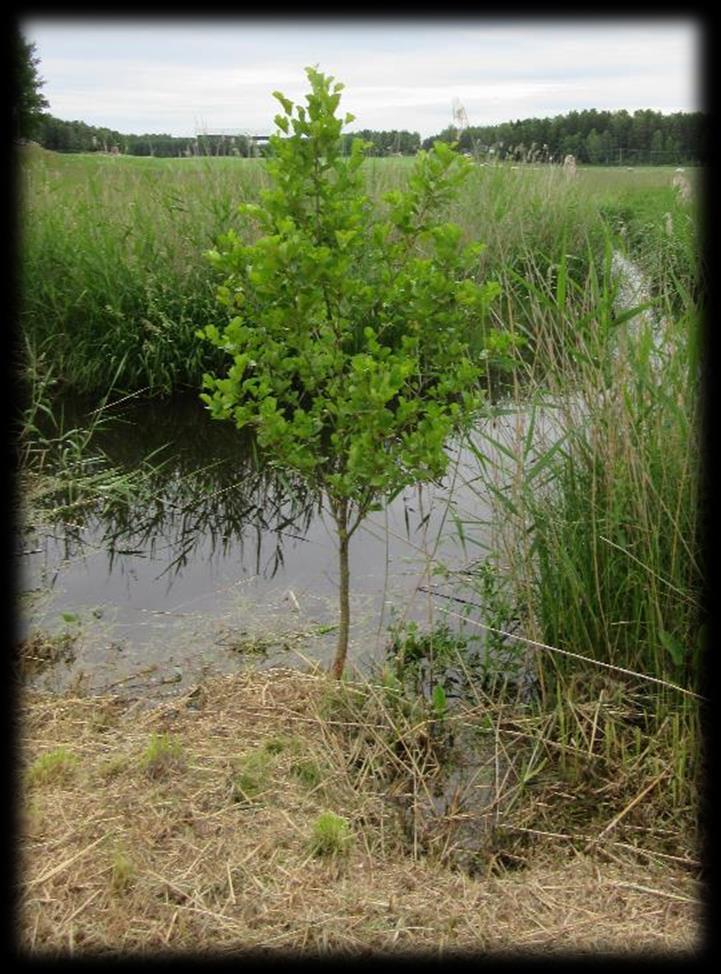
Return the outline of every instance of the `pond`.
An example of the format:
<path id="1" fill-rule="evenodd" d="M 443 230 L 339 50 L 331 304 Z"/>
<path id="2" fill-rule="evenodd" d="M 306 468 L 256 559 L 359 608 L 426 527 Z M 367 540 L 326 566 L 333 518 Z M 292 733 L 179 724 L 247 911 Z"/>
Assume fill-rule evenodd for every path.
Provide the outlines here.
<path id="1" fill-rule="evenodd" d="M 328 665 L 335 650 L 338 588 L 336 541 L 322 498 L 309 496 L 270 470 L 258 470 L 251 443 L 229 424 L 212 421 L 195 396 L 163 401 L 129 400 L 107 411 L 112 418 L 92 441 L 120 471 L 134 471 L 153 450 L 153 474 L 124 504 L 50 522 L 23 534 L 18 551 L 21 598 L 21 636 L 33 631 L 66 632 L 71 651 L 64 662 L 38 673 L 34 685 L 56 690 L 76 685 L 91 692 L 147 690 L 175 693 L 195 684 L 204 675 L 235 671 L 249 661 L 262 666 L 302 666 L 314 661 Z M 362 671 L 384 656 L 389 626 L 411 619 L 428 628 L 443 618 L 445 581 L 435 570 L 441 565 L 456 573 L 483 556 L 492 538 L 492 510 L 478 486 L 478 463 L 468 448 L 452 447 L 448 473 L 442 483 L 408 488 L 382 510 L 371 513 L 350 542 L 351 604 L 350 665 Z M 521 413 L 502 411 L 480 424 L 476 438 L 488 456 L 498 455 L 497 442 L 517 438 Z M 65 426 L 87 423 L 88 404 L 64 401 Z M 473 522 L 461 539 L 458 521 Z"/>

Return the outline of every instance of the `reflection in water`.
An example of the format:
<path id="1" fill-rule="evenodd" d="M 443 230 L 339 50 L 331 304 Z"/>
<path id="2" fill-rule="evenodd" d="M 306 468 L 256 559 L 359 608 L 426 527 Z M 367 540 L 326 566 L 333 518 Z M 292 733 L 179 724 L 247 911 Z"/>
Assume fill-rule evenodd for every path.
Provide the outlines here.
<path id="1" fill-rule="evenodd" d="M 337 552 L 332 526 L 324 519 L 322 499 L 256 461 L 252 440 L 225 422 L 212 421 L 196 396 L 168 402 L 127 402 L 110 409 L 114 421 L 96 432 L 93 443 L 119 471 L 136 472 L 148 455 L 155 453 L 140 486 L 112 504 L 100 499 L 92 508 L 67 508 L 62 519 L 25 542 L 21 578 L 24 590 L 42 590 L 42 598 L 24 621 L 35 629 L 62 630 L 62 613 L 73 612 L 81 617 L 74 669 L 56 676 L 58 689 L 84 669 L 92 690 L 127 680 L 132 672 L 156 666 L 159 681 L 196 679 L 204 671 L 234 671 L 240 666 L 237 647 L 268 646 L 267 664 L 298 665 L 288 653 L 301 649 L 325 664 L 332 656 L 337 618 Z M 485 552 L 491 529 L 491 510 L 479 480 L 479 461 L 465 450 L 451 450 L 452 464 L 444 484 L 407 489 L 382 511 L 370 515 L 351 543 L 351 663 L 383 658 L 389 623 L 404 618 L 435 625 L 443 602 L 425 593 L 440 586 L 432 570 L 439 562 L 456 571 Z M 518 414 L 482 424 L 477 438 L 486 453 L 506 454 L 494 445 L 495 438 L 511 443 L 521 426 Z M 88 405 L 65 402 L 65 427 L 88 424 Z M 53 501 L 60 506 L 70 500 L 58 495 Z M 266 639 L 268 633 L 285 635 L 279 640 Z"/>
<path id="2" fill-rule="evenodd" d="M 337 559 L 335 534 L 323 515 L 322 499 L 256 461 L 252 441 L 227 423 L 213 422 L 195 396 L 169 403 L 127 403 L 113 410 L 114 422 L 96 432 L 92 443 L 118 471 L 136 472 L 150 453 L 154 457 L 141 482 L 119 500 L 100 499 L 91 507 L 71 507 L 72 498 L 58 493 L 52 501 L 65 515 L 23 546 L 27 553 L 22 562 L 24 589 L 44 589 L 45 599 L 32 613 L 32 628 L 58 629 L 63 612 L 78 613 L 82 619 L 75 672 L 84 669 L 93 674 L 92 689 L 112 682 L 114 678 L 159 659 L 186 673 L 205 663 L 236 670 L 239 660 L 226 647 L 263 644 L 263 632 L 286 633 L 277 652 L 268 652 L 269 663 L 293 664 L 286 647 L 309 649 L 299 636 L 309 633 L 312 655 L 324 663 L 332 653 L 337 617 Z M 356 657 L 382 655 L 383 623 L 398 606 L 406 611 L 443 516 L 443 508 L 433 504 L 434 488 L 406 490 L 387 510 L 370 516 L 351 545 L 352 599 L 351 649 L 357 645 Z M 65 404 L 64 427 L 87 425 L 88 408 L 77 402 Z"/>
<path id="3" fill-rule="evenodd" d="M 204 558 L 227 557 L 232 547 L 233 556 L 243 561 L 250 541 L 254 573 L 272 579 L 283 562 L 284 536 L 304 537 L 321 500 L 308 493 L 300 482 L 295 482 L 258 463 L 252 439 L 228 425 L 211 421 L 196 397 L 178 399 L 171 404 L 154 402 L 135 403 L 112 415 L 113 421 L 96 432 L 93 445 L 120 471 L 136 471 L 144 464 L 145 476 L 140 490 L 131 490 L 116 503 L 101 502 L 61 525 L 65 559 L 76 557 L 90 537 L 107 551 L 110 571 L 122 566 L 122 559 L 130 555 L 157 560 L 164 553 L 167 563 L 161 574 L 172 576 L 182 571 L 201 544 Z M 78 400 L 63 403 L 66 424 L 81 425 L 87 418 Z M 71 500 L 60 492 L 54 502 L 64 509 Z M 151 454 L 151 463 L 143 462 Z"/>

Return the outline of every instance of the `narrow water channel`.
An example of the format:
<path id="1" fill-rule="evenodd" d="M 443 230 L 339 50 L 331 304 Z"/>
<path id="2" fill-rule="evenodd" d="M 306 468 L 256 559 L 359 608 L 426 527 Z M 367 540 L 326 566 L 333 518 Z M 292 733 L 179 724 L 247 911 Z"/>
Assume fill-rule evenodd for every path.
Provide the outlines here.
<path id="1" fill-rule="evenodd" d="M 72 652 L 64 662 L 37 675 L 35 684 L 51 690 L 78 684 L 91 691 L 142 688 L 178 692 L 210 673 L 233 672 L 250 660 L 256 665 L 302 666 L 314 660 L 327 665 L 335 648 L 337 612 L 336 540 L 321 498 L 304 495 L 269 470 L 257 471 L 250 446 L 229 423 L 212 422 L 195 396 L 164 402 L 132 400 L 109 411 L 112 419 L 92 441 L 120 471 L 133 471 L 151 452 L 156 469 L 144 491 L 102 517 L 96 511 L 50 523 L 23 536 L 18 554 L 22 596 L 21 635 L 37 630 L 72 634 Z M 478 464 L 467 449 L 450 448 L 450 468 L 443 483 L 407 489 L 383 510 L 371 514 L 351 541 L 351 631 L 349 663 L 362 670 L 384 655 L 389 625 L 411 619 L 427 627 L 442 619 L 443 603 L 424 590 L 444 585 L 433 569 L 442 565 L 454 571 L 482 558 L 492 534 L 492 511 L 478 488 Z M 494 441 L 512 438 L 520 420 L 517 413 L 483 421 L 476 436 L 489 456 L 499 453 Z M 64 402 L 65 425 L 86 423 L 88 408 L 77 402 Z M 456 518 L 474 523 L 462 545 Z"/>

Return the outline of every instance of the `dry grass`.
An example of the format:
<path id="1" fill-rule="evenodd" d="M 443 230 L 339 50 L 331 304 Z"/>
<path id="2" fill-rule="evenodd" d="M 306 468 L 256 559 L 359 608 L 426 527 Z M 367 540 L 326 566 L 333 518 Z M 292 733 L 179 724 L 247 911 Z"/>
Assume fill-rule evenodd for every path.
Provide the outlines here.
<path id="1" fill-rule="evenodd" d="M 356 691 L 368 717 L 363 726 L 355 724 L 345 703 L 355 690 L 332 688 L 324 675 L 275 670 L 214 679 L 186 696 L 149 708 L 140 701 L 25 694 L 22 707 L 22 764 L 24 775 L 20 861 L 22 876 L 20 948 L 30 954 L 275 952 L 297 954 L 508 952 L 514 953 L 691 952 L 700 947 L 700 888 L 688 865 L 651 857 L 642 862 L 616 842 L 615 851 L 583 853 L 562 839 L 546 837 L 522 871 L 487 868 L 473 876 L 454 866 L 453 857 L 419 847 L 416 833 L 405 828 L 391 798 L 394 767 L 408 766 L 416 789 L 422 773 L 432 780 L 434 764 L 402 734 L 392 748 L 383 732 L 379 692 Z M 352 838 L 340 856 L 313 854 L 313 826 L 327 810 L 345 818 Z M 75 756 L 62 776 L 41 777 L 31 771 L 39 759 L 61 749 Z M 385 779 L 378 760 L 384 748 L 390 754 Z M 161 750 L 173 759 L 148 762 L 149 746 L 156 759 Z M 415 724 L 415 742 L 424 735 Z"/>
<path id="2" fill-rule="evenodd" d="M 49 667 L 64 661 L 71 661 L 74 656 L 74 644 L 76 637 L 76 633 L 66 632 L 53 636 L 41 631 L 35 631 L 21 641 L 16 648 L 15 665 L 20 675 L 24 678 L 29 678 Z"/>

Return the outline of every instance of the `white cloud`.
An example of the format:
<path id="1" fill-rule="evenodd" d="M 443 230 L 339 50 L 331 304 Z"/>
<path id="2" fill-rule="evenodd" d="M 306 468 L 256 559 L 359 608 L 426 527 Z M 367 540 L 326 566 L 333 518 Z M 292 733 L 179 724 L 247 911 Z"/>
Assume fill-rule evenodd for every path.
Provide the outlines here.
<path id="1" fill-rule="evenodd" d="M 652 108 L 663 111 L 694 110 L 699 106 L 697 54 L 698 31 L 692 21 L 577 22 L 413 21 L 266 22 L 238 19 L 234 21 L 158 22 L 27 21 L 25 35 L 36 42 L 51 112 L 62 118 L 76 118 L 124 131 L 192 134 L 198 116 L 210 127 L 271 131 L 277 106 L 270 93 L 277 88 L 293 100 L 301 100 L 308 88 L 303 68 L 314 63 L 346 84 L 342 106 L 358 116 L 354 128 L 407 128 L 428 136 L 451 123 L 453 98 L 462 100 L 472 124 L 490 124 L 515 118 L 560 114 L 576 109 Z"/>

